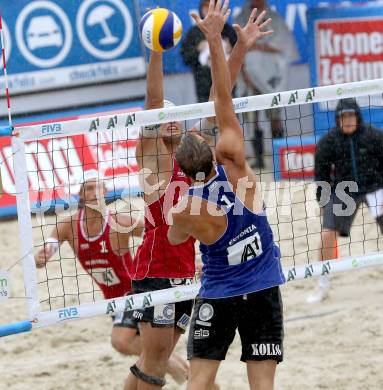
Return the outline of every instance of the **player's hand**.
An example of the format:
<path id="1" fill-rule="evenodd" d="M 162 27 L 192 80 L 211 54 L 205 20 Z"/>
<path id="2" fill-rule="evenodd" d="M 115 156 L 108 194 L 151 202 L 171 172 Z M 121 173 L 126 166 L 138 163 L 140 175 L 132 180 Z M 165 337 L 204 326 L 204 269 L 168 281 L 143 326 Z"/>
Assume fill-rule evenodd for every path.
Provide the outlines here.
<path id="1" fill-rule="evenodd" d="M 36 266 L 37 268 L 41 268 L 44 267 L 48 259 L 53 256 L 54 252 L 55 252 L 54 249 L 51 244 L 47 243 L 45 243 L 43 248 L 40 249 L 35 256 L 35 260 Z"/>
<path id="2" fill-rule="evenodd" d="M 35 256 L 35 260 L 36 266 L 37 268 L 41 268 L 45 266 L 46 262 L 45 250 L 43 249 L 42 249 L 38 251 L 38 252 Z"/>
<path id="3" fill-rule="evenodd" d="M 203 33 L 208 41 L 214 39 L 218 37 L 221 38 L 221 33 L 228 18 L 229 18 L 231 11 L 229 8 L 229 0 L 225 0 L 222 5 L 222 0 L 218 0 L 215 5 L 215 0 L 210 0 L 208 13 L 204 19 L 201 19 L 199 14 L 195 12 L 191 12 L 190 15 L 195 21 L 197 25 Z"/>
<path id="4" fill-rule="evenodd" d="M 262 11 L 256 18 L 257 9 L 255 8 L 252 12 L 247 23 L 244 27 L 239 26 L 238 24 L 234 24 L 233 27 L 237 34 L 238 43 L 244 46 L 246 50 L 250 50 L 254 45 L 258 39 L 268 36 L 273 34 L 273 30 L 263 31 L 271 22 L 271 18 L 264 20 L 267 11 Z"/>

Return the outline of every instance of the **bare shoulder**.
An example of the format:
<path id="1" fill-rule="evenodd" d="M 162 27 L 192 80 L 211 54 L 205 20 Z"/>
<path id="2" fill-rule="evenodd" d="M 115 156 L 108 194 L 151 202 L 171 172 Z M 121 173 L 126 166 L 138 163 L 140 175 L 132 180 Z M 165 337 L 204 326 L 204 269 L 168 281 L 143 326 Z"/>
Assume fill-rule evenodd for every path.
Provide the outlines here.
<path id="1" fill-rule="evenodd" d="M 111 213 L 111 217 L 120 225 L 126 227 L 128 227 L 132 225 L 133 219 L 131 216 L 131 213 L 127 211 L 118 212 L 113 212 Z"/>

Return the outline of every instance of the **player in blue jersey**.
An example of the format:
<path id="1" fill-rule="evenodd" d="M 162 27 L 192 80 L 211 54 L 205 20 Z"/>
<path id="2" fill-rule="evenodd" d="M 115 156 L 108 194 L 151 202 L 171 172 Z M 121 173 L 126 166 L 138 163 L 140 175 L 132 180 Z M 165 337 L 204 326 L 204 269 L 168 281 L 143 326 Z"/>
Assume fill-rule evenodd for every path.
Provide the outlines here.
<path id="1" fill-rule="evenodd" d="M 191 236 L 199 240 L 203 263 L 202 287 L 196 301 L 188 342 L 188 357 L 191 361 L 188 390 L 208 390 L 214 381 L 220 363 L 224 358 L 238 328 L 242 344 L 241 360 L 247 363 L 248 378 L 251 389 L 269 390 L 273 388 L 276 364 L 283 359 L 283 312 L 279 285 L 285 282 L 280 263 L 280 252 L 273 240 L 273 235 L 265 214 L 263 204 L 256 187 L 256 176 L 246 163 L 243 133 L 233 109 L 230 91 L 230 78 L 221 41 L 220 34 L 229 14 L 228 0 L 224 2 L 211 0 L 208 14 L 202 21 L 197 14 L 192 15 L 210 45 L 213 83 L 215 91 L 215 106 L 220 136 L 216 148 L 215 160 L 209 145 L 196 133 L 185 134 L 175 156 L 182 170 L 194 182 L 189 192 L 169 214 L 169 223 L 171 227 L 168 232 L 169 241 L 174 245 L 184 242 Z M 257 17 L 254 9 L 250 23 L 257 39 L 271 33 L 262 31 L 271 21 L 264 21 L 264 12 Z"/>

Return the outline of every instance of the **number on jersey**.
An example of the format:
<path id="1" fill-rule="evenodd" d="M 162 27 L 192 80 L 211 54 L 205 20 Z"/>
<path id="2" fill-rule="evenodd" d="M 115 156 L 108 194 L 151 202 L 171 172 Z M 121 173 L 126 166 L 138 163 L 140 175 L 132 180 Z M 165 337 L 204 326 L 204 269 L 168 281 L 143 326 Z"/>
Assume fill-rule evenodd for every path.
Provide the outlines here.
<path id="1" fill-rule="evenodd" d="M 106 247 L 106 243 L 103 239 L 100 243 L 101 249 L 100 248 L 100 253 L 108 253 L 108 249 Z"/>

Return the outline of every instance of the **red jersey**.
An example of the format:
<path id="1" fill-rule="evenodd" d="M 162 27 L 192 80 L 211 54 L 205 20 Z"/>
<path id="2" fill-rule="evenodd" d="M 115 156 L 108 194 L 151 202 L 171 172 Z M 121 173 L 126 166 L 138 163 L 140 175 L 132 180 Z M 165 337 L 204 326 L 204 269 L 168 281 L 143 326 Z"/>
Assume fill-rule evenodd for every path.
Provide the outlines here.
<path id="1" fill-rule="evenodd" d="M 102 231 L 98 236 L 88 237 L 84 223 L 84 210 L 80 210 L 77 215 L 78 246 L 77 251 L 77 256 L 81 264 L 86 271 L 93 279 L 101 289 L 105 298 L 108 299 L 122 296 L 131 291 L 131 279 L 129 275 L 128 268 L 132 261 L 129 251 L 124 256 L 120 256 L 113 251 L 110 241 L 110 226 L 109 222 L 112 217 L 109 212 L 105 219 Z"/>
<path id="2" fill-rule="evenodd" d="M 181 170 L 175 160 L 173 160 L 173 173 L 170 181 L 163 195 L 156 201 L 145 207 L 145 233 L 141 244 L 138 249 L 133 265 L 131 275 L 133 280 L 140 280 L 147 277 L 158 278 L 189 278 L 194 277 L 195 271 L 195 240 L 191 237 L 184 243 L 174 246 L 169 243 L 167 236 L 168 226 L 165 219 L 169 211 L 179 200 L 179 198 L 187 192 L 191 182 Z"/>

